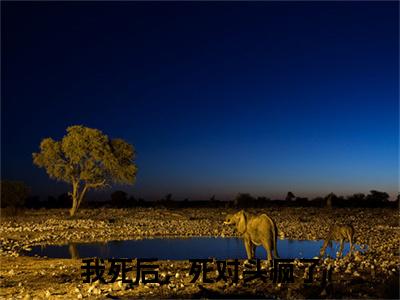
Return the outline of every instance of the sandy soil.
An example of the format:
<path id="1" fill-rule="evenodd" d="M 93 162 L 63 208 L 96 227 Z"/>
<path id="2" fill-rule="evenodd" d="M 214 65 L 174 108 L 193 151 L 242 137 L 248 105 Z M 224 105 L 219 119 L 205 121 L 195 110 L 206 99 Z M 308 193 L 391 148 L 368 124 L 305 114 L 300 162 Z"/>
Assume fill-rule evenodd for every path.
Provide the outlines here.
<path id="1" fill-rule="evenodd" d="M 212 283 L 202 283 L 200 279 L 194 284 L 189 281 L 193 278 L 188 274 L 190 266 L 189 261 L 158 261 L 161 280 L 170 277 L 170 283 L 159 285 L 154 284 L 138 285 L 123 284 L 119 278 L 114 284 L 82 283 L 81 271 L 82 261 L 74 259 L 50 259 L 21 256 L 22 250 L 35 245 L 64 244 L 68 242 L 81 242 L 136 239 L 149 237 L 226 236 L 236 236 L 233 228 L 221 225 L 226 214 L 237 210 L 211 209 L 183 209 L 175 210 L 147 208 L 135 209 L 109 209 L 81 210 L 75 219 L 68 218 L 68 210 L 49 210 L 27 211 L 15 217 L 2 216 L 1 221 L 0 272 L 0 298 L 83 298 L 87 297 L 106 298 L 182 298 L 219 298 L 223 297 L 266 298 L 398 298 L 400 261 L 399 254 L 400 239 L 399 212 L 393 209 L 336 209 L 332 211 L 313 208 L 278 208 L 250 210 L 254 213 L 267 213 L 276 220 L 281 238 L 300 239 L 323 239 L 327 232 L 329 225 L 335 220 L 339 222 L 351 222 L 355 228 L 357 243 L 368 245 L 368 251 L 336 260 L 326 259 L 317 265 L 322 269 L 328 266 L 332 269 L 332 281 L 326 285 L 321 285 L 321 272 L 316 272 L 316 280 L 310 285 L 304 285 L 302 279 L 305 271 L 295 268 L 295 283 L 285 284 L 273 283 L 270 279 L 265 283 L 258 279 L 245 284 L 241 278 L 236 286 L 231 280 Z M 214 264 L 214 269 L 210 274 L 214 276 L 216 269 Z M 241 267 L 245 264 L 241 260 Z"/>

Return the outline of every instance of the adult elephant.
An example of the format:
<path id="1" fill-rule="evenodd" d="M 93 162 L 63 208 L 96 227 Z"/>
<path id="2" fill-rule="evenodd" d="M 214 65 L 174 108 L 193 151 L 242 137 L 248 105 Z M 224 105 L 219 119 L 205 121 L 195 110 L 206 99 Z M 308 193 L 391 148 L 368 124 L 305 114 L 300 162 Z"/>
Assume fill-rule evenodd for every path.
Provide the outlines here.
<path id="1" fill-rule="evenodd" d="M 271 260 L 273 256 L 278 259 L 279 257 L 277 250 L 277 235 L 278 237 L 277 227 L 275 223 L 268 215 L 264 214 L 258 215 L 260 216 L 250 215 L 242 210 L 232 215 L 227 215 L 224 225 L 236 225 L 237 230 L 242 236 L 245 246 L 248 259 L 254 259 L 256 247 L 262 245 L 266 251 L 268 260 Z"/>

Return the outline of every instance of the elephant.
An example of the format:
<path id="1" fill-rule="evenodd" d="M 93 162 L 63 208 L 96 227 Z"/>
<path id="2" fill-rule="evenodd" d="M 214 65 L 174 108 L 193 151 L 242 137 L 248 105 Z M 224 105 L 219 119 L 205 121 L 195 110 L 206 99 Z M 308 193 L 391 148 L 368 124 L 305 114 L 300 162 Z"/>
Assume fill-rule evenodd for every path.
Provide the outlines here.
<path id="1" fill-rule="evenodd" d="M 277 239 L 278 233 L 276 224 L 268 215 L 262 214 L 257 216 L 248 214 L 242 210 L 232 215 L 227 215 L 224 225 L 236 225 L 238 232 L 242 235 L 248 259 L 255 259 L 255 254 L 256 246 L 262 245 L 266 251 L 268 260 L 272 260 L 272 256 L 279 258 L 277 250 Z"/>
<path id="2" fill-rule="evenodd" d="M 325 251 L 328 245 L 331 246 L 332 244 L 332 240 L 336 240 L 340 241 L 340 245 L 339 256 L 340 258 L 342 255 L 344 240 L 348 240 L 350 244 L 350 249 L 349 253 L 350 255 L 353 249 L 354 235 L 354 229 L 352 225 L 348 224 L 340 225 L 335 224 L 331 226 L 328 234 L 324 241 L 323 245 L 320 251 L 320 257 L 324 257 Z"/>

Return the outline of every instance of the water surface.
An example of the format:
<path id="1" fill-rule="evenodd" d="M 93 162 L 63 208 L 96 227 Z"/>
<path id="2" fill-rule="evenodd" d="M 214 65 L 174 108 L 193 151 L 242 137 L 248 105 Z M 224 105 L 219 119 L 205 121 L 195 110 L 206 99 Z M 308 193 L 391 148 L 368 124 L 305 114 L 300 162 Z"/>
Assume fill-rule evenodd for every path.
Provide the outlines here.
<path id="1" fill-rule="evenodd" d="M 107 258 L 148 258 L 153 257 L 162 260 L 186 260 L 194 258 L 239 259 L 243 259 L 247 258 L 245 248 L 243 242 L 240 238 L 228 238 L 196 237 L 194 238 L 160 238 L 136 240 L 116 241 L 112 241 L 105 243 L 73 243 L 61 246 L 36 246 L 26 255 L 35 256 L 33 255 L 46 256 L 50 258 L 86 258 L 90 257 Z M 323 244 L 322 240 L 313 241 L 307 240 L 278 240 L 278 253 L 281 258 L 312 258 L 319 255 L 319 251 Z M 333 247 L 326 250 L 326 255 L 332 257 L 336 257 L 336 253 L 339 249 L 339 243 L 333 242 Z M 263 247 L 259 246 L 256 250 L 256 258 L 266 259 L 266 253 Z M 343 253 L 345 256 L 349 250 L 349 244 L 345 243 Z M 359 246 L 355 246 L 355 250 L 360 250 Z"/>

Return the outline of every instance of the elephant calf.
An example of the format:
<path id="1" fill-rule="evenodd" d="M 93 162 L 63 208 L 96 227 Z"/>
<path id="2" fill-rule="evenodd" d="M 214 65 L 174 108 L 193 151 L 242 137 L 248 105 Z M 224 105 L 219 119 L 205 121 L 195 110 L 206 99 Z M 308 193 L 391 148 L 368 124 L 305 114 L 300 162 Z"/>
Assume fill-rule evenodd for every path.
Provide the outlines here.
<path id="1" fill-rule="evenodd" d="M 276 224 L 270 217 L 265 214 L 262 214 L 258 216 L 250 215 L 242 210 L 237 213 L 232 215 L 227 215 L 224 225 L 235 225 L 238 231 L 242 236 L 245 246 L 248 259 L 254 259 L 256 246 L 262 245 L 266 249 L 268 261 L 272 259 L 272 251 L 274 251 L 274 257 L 279 258 L 277 250 L 277 238 L 278 234 Z"/>

